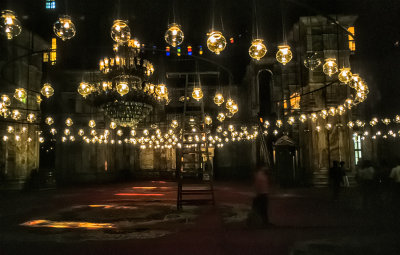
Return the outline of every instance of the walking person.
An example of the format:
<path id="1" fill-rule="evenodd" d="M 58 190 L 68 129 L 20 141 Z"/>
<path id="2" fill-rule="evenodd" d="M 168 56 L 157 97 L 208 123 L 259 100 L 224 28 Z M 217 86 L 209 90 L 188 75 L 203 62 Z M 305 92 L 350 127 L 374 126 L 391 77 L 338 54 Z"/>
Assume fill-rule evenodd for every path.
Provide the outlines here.
<path id="1" fill-rule="evenodd" d="M 258 228 L 264 228 L 270 226 L 269 215 L 268 211 L 269 205 L 269 196 L 268 198 L 269 193 L 270 177 L 269 169 L 265 167 L 261 167 L 255 172 L 254 179 L 254 183 L 256 194 L 255 198 L 253 200 L 252 205 L 252 209 L 248 216 L 247 223 L 249 227 Z"/>
<path id="2" fill-rule="evenodd" d="M 339 165 L 339 162 L 337 161 L 333 161 L 333 165 L 331 169 L 330 167 L 329 174 L 329 182 L 332 192 L 332 196 L 334 201 L 337 201 L 339 196 L 340 188 L 340 187 L 343 182 L 343 174 Z"/>

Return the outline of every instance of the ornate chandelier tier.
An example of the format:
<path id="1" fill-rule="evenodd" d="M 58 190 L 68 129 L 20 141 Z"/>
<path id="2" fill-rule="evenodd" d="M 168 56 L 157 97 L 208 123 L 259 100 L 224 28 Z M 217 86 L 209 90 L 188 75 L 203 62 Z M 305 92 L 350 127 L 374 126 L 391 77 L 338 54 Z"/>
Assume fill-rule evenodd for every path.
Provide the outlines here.
<path id="1" fill-rule="evenodd" d="M 121 126 L 135 126 L 146 118 L 152 111 L 155 105 L 168 102 L 168 90 L 164 84 L 154 85 L 148 81 L 154 71 L 153 64 L 147 60 L 141 57 L 140 44 L 137 40 L 132 39 L 125 43 L 115 44 L 113 48 L 114 50 L 114 57 L 107 57 L 100 60 L 99 67 L 100 73 L 95 83 L 88 83 L 84 82 L 79 85 L 78 92 L 85 98 L 88 96 L 92 98 L 95 105 L 103 108 L 105 114 L 112 121 Z"/>

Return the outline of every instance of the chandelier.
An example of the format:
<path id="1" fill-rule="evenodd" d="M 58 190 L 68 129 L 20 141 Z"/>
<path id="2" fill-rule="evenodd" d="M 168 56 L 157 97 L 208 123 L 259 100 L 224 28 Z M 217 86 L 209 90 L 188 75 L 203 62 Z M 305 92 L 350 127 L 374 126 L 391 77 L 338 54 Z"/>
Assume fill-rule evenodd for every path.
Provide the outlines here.
<path id="1" fill-rule="evenodd" d="M 141 57 L 140 44 L 137 40 L 131 39 L 127 43 L 114 45 L 114 56 L 101 59 L 99 63 L 99 74 L 97 79 L 93 83 L 81 83 L 78 88 L 78 92 L 85 98 L 91 98 L 96 106 L 101 107 L 104 111 L 105 115 L 109 118 L 111 122 L 122 127 L 135 126 L 145 119 L 152 111 L 155 105 L 168 102 L 168 90 L 164 84 L 156 86 L 148 81 L 154 71 L 152 63 Z M 83 89 L 82 84 L 85 84 Z"/>

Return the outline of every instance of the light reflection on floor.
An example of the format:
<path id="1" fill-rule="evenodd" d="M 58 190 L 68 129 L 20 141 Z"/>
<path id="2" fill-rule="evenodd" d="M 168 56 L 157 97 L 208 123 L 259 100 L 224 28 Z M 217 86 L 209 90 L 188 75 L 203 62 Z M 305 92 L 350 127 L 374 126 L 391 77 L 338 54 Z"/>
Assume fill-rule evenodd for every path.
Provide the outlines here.
<path id="1" fill-rule="evenodd" d="M 113 195 L 120 196 L 163 196 L 166 194 L 156 193 L 152 193 L 148 194 L 144 193 L 117 193 Z"/>
<path id="2" fill-rule="evenodd" d="M 111 223 L 100 223 L 86 222 L 64 221 L 56 221 L 46 220 L 38 219 L 40 220 L 35 220 L 26 222 L 21 224 L 23 226 L 34 227 L 38 227 L 59 228 L 76 228 L 95 229 L 110 229 L 115 228 L 115 225 Z"/>
<path id="3" fill-rule="evenodd" d="M 130 206 L 114 205 L 106 205 L 96 204 L 92 204 L 94 205 L 89 205 L 89 207 L 95 208 L 112 209 L 136 209 L 139 207 L 134 206 Z"/>

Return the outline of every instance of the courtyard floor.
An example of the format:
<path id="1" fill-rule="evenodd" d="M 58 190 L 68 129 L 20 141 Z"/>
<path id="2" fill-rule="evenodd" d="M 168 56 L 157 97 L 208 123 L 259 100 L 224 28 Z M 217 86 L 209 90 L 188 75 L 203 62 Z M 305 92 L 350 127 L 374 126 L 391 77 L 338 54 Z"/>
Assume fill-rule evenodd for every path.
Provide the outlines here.
<path id="1" fill-rule="evenodd" d="M 369 210 L 362 210 L 358 188 L 348 188 L 342 192 L 339 201 L 332 201 L 329 190 L 324 188 L 283 189 L 277 188 L 272 191 L 270 197 L 270 218 L 274 225 L 266 229 L 249 229 L 246 225 L 246 220 L 254 194 L 251 185 L 235 183 L 215 183 L 215 205 L 198 205 L 184 206 L 182 211 L 176 211 L 176 182 L 146 181 L 37 191 L 31 192 L 9 192 L 1 194 L 0 225 L 0 254 L 185 254 L 189 255 L 202 254 L 361 254 L 400 254 L 400 245 L 398 235 L 400 228 L 399 219 L 385 203 L 379 203 Z"/>

